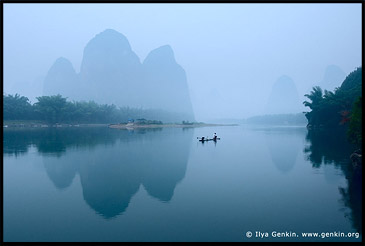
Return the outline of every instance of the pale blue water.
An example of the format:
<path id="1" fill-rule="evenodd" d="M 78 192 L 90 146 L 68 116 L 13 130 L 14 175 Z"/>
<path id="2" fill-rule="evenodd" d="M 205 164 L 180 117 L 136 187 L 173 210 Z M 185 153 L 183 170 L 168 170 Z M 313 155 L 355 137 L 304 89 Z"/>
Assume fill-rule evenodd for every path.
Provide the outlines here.
<path id="1" fill-rule="evenodd" d="M 305 127 L 268 127 L 226 126 L 222 127 L 186 129 L 174 128 L 134 131 L 99 128 L 49 129 L 4 129 L 4 227 L 4 241 L 171 241 L 361 241 L 361 237 L 302 238 L 301 232 L 361 232 L 361 210 L 347 179 L 348 158 L 351 147 L 346 148 L 323 135 L 309 136 Z M 203 144 L 197 141 L 197 137 L 212 136 L 215 131 L 221 139 L 217 143 L 209 142 Z M 298 233 L 298 237 L 283 238 L 271 237 L 272 231 Z M 263 239 L 255 237 L 256 231 L 269 232 L 269 237 Z M 245 235 L 248 230 L 255 234 L 250 238 Z"/>

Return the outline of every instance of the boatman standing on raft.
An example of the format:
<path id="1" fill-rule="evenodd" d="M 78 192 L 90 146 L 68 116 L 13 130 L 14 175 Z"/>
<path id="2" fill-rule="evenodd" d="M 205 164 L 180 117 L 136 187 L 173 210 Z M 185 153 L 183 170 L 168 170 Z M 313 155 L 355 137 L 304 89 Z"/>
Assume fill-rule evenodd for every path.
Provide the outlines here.
<path id="1" fill-rule="evenodd" d="M 213 140 L 217 140 L 217 136 L 216 133 L 214 133 Z"/>

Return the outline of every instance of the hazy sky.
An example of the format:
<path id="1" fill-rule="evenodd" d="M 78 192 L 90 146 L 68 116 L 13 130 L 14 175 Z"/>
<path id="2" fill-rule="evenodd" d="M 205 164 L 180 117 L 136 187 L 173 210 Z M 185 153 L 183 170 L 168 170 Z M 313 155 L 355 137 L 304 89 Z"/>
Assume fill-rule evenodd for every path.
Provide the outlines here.
<path id="1" fill-rule="evenodd" d="M 322 80 L 327 65 L 337 65 L 347 74 L 361 65 L 361 4 L 4 4 L 4 92 L 12 94 L 17 93 L 27 96 L 34 102 L 34 97 L 42 94 L 43 79 L 51 65 L 58 57 L 63 56 L 71 61 L 76 71 L 79 72 L 84 48 L 88 41 L 97 34 L 108 28 L 114 29 L 127 37 L 134 52 L 143 60 L 151 50 L 168 43 L 173 48 L 176 60 L 186 71 L 191 98 L 197 121 L 218 118 L 240 118 L 261 114 L 267 102 L 273 83 L 282 75 L 286 75 L 294 79 L 300 96 L 306 94 L 313 85 Z"/>

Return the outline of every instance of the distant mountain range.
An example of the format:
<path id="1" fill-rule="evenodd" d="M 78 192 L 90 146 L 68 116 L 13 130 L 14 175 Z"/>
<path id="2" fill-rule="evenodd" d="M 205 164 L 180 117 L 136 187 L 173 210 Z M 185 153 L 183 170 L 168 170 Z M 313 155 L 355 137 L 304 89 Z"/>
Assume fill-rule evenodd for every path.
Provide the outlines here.
<path id="1" fill-rule="evenodd" d="M 343 82 L 346 77 L 346 73 L 339 67 L 335 65 L 329 65 L 328 67 L 327 65 L 322 81 L 320 81 L 319 86 L 324 90 L 333 91 L 336 87 L 340 87 L 342 82 Z"/>
<path id="2" fill-rule="evenodd" d="M 107 29 L 97 35 L 89 41 L 84 50 L 80 73 L 76 73 L 70 61 L 65 58 L 58 58 L 49 70 L 44 82 L 44 86 L 43 95 L 51 95 L 60 94 L 72 100 L 93 100 L 98 103 L 112 104 L 123 107 L 135 107 L 147 109 L 159 109 L 174 116 L 172 120 L 179 121 L 185 120 L 194 121 L 194 115 L 187 84 L 186 75 L 184 70 L 180 65 L 176 63 L 172 48 L 168 45 L 163 46 L 151 51 L 142 64 L 139 58 L 133 51 L 127 39 L 123 34 L 111 29 Z"/>
<path id="3" fill-rule="evenodd" d="M 297 88 L 293 80 L 289 76 L 283 75 L 277 79 L 272 88 L 271 93 L 268 99 L 265 111 L 266 114 L 284 114 L 299 113 L 302 109 L 302 105 L 298 93 Z"/>
<path id="4" fill-rule="evenodd" d="M 283 75 L 277 79 L 273 85 L 270 95 L 268 99 L 264 113 L 269 114 L 285 114 L 298 113 L 303 111 L 303 107 L 301 98 L 298 93 L 297 87 L 293 79 L 286 75 Z M 335 65 L 330 65 L 326 67 L 322 80 L 312 86 L 318 85 L 324 90 L 333 91 L 336 87 L 340 87 L 346 76 L 345 72 L 339 67 Z"/>

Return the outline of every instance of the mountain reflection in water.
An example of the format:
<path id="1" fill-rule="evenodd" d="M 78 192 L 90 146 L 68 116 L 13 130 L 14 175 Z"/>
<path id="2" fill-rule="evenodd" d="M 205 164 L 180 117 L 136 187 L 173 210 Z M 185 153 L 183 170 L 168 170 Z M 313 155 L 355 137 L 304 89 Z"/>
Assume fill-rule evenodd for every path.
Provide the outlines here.
<path id="1" fill-rule="evenodd" d="M 76 173 L 80 175 L 84 199 L 89 206 L 105 218 L 112 218 L 124 212 L 127 208 L 131 199 L 137 192 L 142 184 L 149 195 L 163 202 L 168 202 L 172 199 L 176 185 L 184 178 L 193 134 L 193 129 L 144 129 L 132 131 L 103 128 L 65 128 L 63 129 L 35 129 L 24 131 L 20 130 L 8 130 L 4 132 L 4 154 L 15 155 L 26 153 L 31 145 L 35 145 L 39 153 L 43 154 L 43 164 L 48 176 L 57 189 L 66 189 L 71 185 Z M 178 138 L 169 131 L 179 131 Z M 157 130 L 160 134 L 154 134 Z"/>

